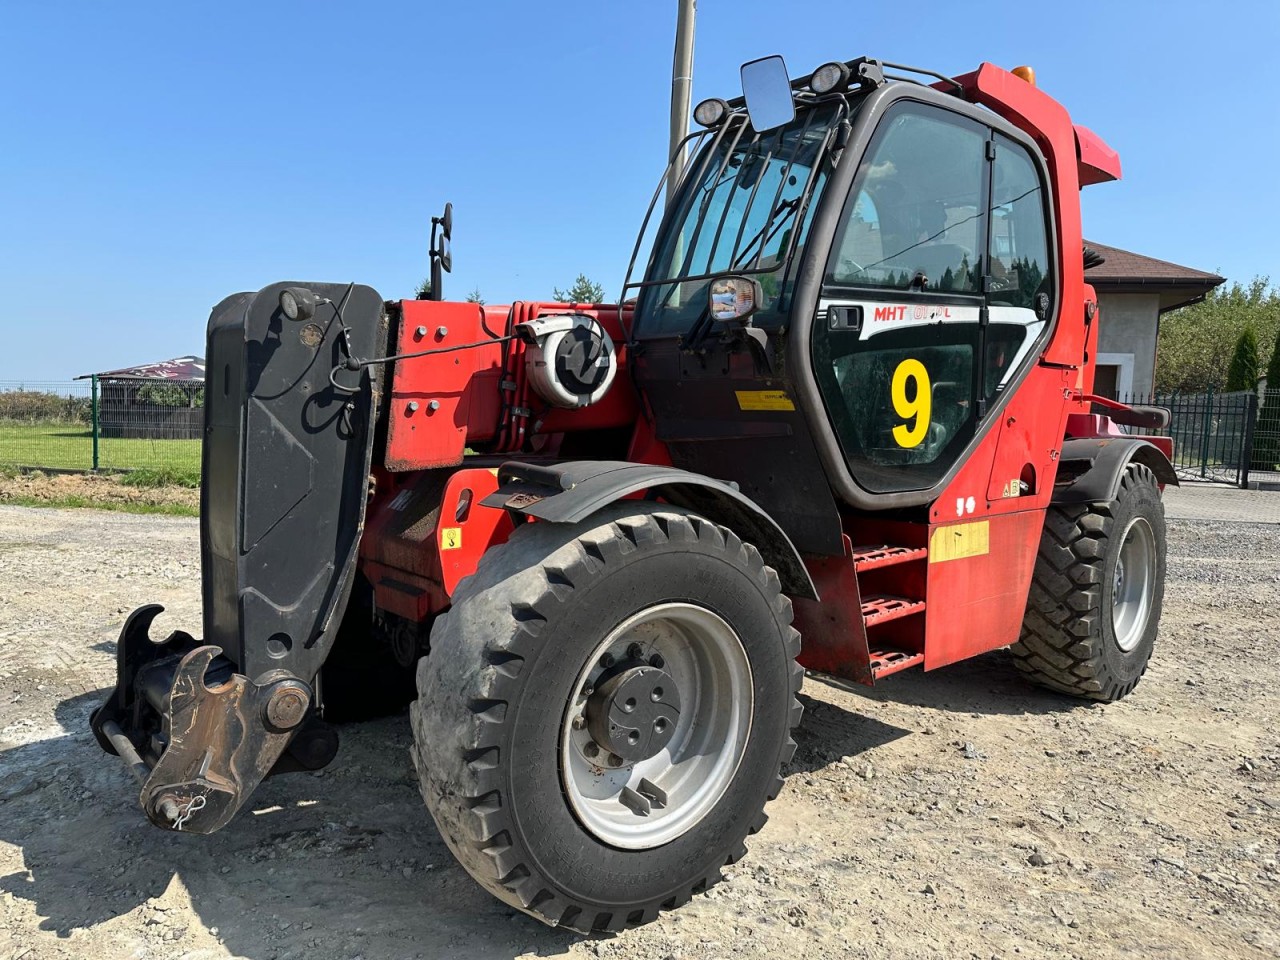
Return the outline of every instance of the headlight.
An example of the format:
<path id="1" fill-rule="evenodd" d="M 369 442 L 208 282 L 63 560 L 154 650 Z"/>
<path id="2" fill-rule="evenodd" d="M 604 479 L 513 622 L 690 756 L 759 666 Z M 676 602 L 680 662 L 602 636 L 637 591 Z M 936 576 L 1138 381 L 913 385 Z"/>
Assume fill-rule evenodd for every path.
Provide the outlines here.
<path id="1" fill-rule="evenodd" d="M 281 291 L 279 297 L 279 306 L 285 317 L 291 321 L 305 321 L 311 319 L 314 315 L 318 301 L 316 295 L 307 288 L 299 287 L 288 287 Z"/>

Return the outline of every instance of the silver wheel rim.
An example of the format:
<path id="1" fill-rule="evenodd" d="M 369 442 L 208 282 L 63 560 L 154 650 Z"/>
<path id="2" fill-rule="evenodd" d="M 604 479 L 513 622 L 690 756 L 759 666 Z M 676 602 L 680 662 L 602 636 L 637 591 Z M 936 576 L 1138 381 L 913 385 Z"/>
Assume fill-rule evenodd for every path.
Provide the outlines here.
<path id="1" fill-rule="evenodd" d="M 1113 628 L 1117 644 L 1127 654 L 1138 646 L 1144 634 L 1150 616 L 1154 589 L 1156 548 L 1154 534 L 1148 520 L 1140 517 L 1132 520 L 1125 530 L 1114 574 L 1111 612 Z"/>
<path id="2" fill-rule="evenodd" d="M 725 620 L 706 608 L 689 603 L 673 602 L 656 605 L 627 618 L 594 650 L 577 680 L 562 728 L 560 751 L 561 776 L 565 794 L 576 817 L 591 834 L 609 845 L 625 849 L 646 849 L 665 844 L 689 831 L 706 817 L 726 792 L 739 767 L 749 737 L 753 710 L 752 672 L 739 636 Z M 670 741 L 652 756 L 630 763 L 600 747 L 585 724 L 588 696 L 608 670 L 604 663 L 637 661 L 659 665 L 678 690 L 681 707 Z"/>

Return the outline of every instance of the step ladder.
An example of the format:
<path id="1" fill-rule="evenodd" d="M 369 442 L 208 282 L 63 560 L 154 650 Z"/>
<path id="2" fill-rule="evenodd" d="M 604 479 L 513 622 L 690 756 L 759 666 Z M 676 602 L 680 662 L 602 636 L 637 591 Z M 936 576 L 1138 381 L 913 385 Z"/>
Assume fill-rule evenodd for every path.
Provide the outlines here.
<path id="1" fill-rule="evenodd" d="M 867 578 L 866 574 L 903 564 L 927 562 L 927 549 L 923 547 L 884 545 L 854 546 L 852 556 L 861 596 L 861 614 L 867 630 L 871 671 L 874 678 L 884 677 L 924 663 L 924 652 L 899 648 L 882 641 L 881 636 L 884 632 L 876 629 L 882 625 L 922 614 L 927 606 L 925 600 L 877 591 L 866 579 L 879 580 L 886 579 L 881 577 Z"/>

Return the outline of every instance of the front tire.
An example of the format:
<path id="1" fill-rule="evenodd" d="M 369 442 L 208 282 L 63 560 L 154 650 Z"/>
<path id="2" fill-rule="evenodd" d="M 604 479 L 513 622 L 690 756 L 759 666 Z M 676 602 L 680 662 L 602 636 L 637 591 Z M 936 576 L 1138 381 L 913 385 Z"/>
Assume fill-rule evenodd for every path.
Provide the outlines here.
<path id="1" fill-rule="evenodd" d="M 1055 506 L 1048 508 L 1020 641 L 1010 648 L 1019 669 L 1033 681 L 1054 691 L 1110 703 L 1129 695 L 1146 671 L 1156 639 L 1164 588 L 1166 544 L 1164 510 L 1157 481 L 1151 470 L 1140 463 L 1127 464 L 1116 499 L 1109 503 Z"/>
<path id="2" fill-rule="evenodd" d="M 795 752 L 790 730 L 799 721 L 799 636 L 791 626 L 791 604 L 755 548 L 700 516 L 666 505 L 623 502 L 576 526 L 531 523 L 485 555 L 476 574 L 464 581 L 432 633 L 430 655 L 419 663 L 419 698 L 413 707 L 414 759 L 426 803 L 451 851 L 474 878 L 499 899 L 546 922 L 590 933 L 646 922 L 720 880 L 720 868 L 745 854 L 744 838 L 765 824 L 764 806 L 781 788 L 780 766 Z"/>

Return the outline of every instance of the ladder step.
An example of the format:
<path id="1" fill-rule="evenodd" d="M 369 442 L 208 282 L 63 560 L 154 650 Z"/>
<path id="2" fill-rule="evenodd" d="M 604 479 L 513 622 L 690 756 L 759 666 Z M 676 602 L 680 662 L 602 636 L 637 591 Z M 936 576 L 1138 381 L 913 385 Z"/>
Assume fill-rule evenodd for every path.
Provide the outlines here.
<path id="1" fill-rule="evenodd" d="M 870 654 L 870 665 L 873 676 L 877 678 L 889 675 L 923 663 L 924 654 L 915 652 L 899 650 L 873 650 Z"/>
<path id="2" fill-rule="evenodd" d="M 928 550 L 923 547 L 913 547 L 879 545 L 854 546 L 852 558 L 858 572 L 881 568 L 925 558 Z"/>
<path id="3" fill-rule="evenodd" d="M 868 596 L 862 602 L 861 611 L 867 627 L 894 620 L 921 612 L 925 609 L 925 601 L 886 595 Z"/>

